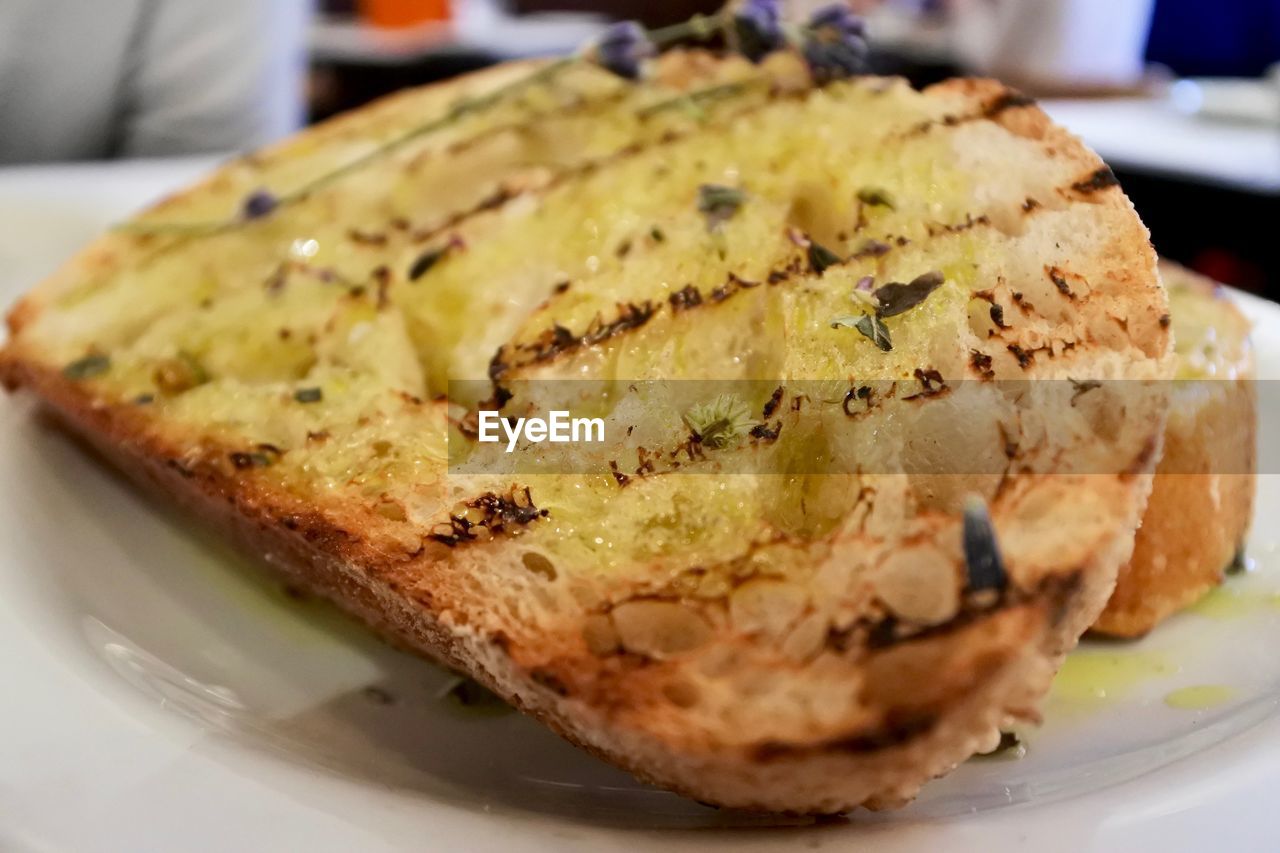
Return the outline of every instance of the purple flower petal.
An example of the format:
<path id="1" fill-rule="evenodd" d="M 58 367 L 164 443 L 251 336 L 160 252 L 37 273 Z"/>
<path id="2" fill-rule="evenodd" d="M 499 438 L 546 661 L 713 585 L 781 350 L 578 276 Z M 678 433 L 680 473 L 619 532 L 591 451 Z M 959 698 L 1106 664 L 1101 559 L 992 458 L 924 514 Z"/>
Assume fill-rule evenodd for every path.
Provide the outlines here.
<path id="1" fill-rule="evenodd" d="M 638 80 L 641 76 L 642 64 L 644 60 L 654 55 L 655 49 L 643 27 L 634 21 L 624 21 L 613 24 L 605 30 L 598 43 L 594 54 L 595 60 L 600 66 L 622 78 L 630 80 Z"/>
<path id="2" fill-rule="evenodd" d="M 784 46 L 786 42 L 786 37 L 781 25 L 777 0 L 745 0 L 734 13 L 732 20 L 735 44 L 740 53 L 754 63 L 760 62 L 770 53 Z"/>
<path id="3" fill-rule="evenodd" d="M 254 220 L 270 215 L 279 205 L 279 200 L 275 195 L 264 189 L 260 189 L 249 195 L 244 201 L 242 208 L 242 218 L 246 220 Z"/>
<path id="4" fill-rule="evenodd" d="M 867 70 L 868 46 L 865 39 L 865 26 L 861 17 L 842 4 L 835 4 L 818 10 L 811 17 L 806 28 L 806 35 L 802 51 L 814 77 L 820 84 L 863 73 Z"/>

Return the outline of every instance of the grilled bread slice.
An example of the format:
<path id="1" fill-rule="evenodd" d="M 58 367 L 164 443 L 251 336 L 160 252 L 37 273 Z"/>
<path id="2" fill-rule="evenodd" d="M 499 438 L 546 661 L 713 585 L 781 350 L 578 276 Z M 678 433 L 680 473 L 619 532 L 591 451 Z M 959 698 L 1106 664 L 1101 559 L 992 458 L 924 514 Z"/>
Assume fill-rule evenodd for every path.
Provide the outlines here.
<path id="1" fill-rule="evenodd" d="M 1099 613 L 1130 550 L 1158 452 L 1165 408 L 1158 381 L 1118 405 L 1073 407 L 1072 380 L 1164 380 L 1172 371 L 1165 296 L 1145 230 L 1103 163 L 1020 95 L 989 81 L 955 81 L 917 93 L 898 80 L 866 78 L 816 88 L 788 55 L 759 66 L 680 51 L 663 57 L 651 82 L 633 86 L 583 64 L 483 110 L 457 110 L 458 99 L 483 96 L 531 70 L 516 65 L 398 96 L 227 167 L 90 246 L 14 308 L 0 372 L 8 386 L 31 390 L 126 472 L 229 533 L 302 586 L 328 597 L 393 640 L 466 672 L 571 740 L 649 780 L 712 804 L 809 813 L 898 804 L 975 752 L 990 747 L 1010 719 L 1032 719 L 1061 657 Z M 518 416 L 542 394 L 594 407 L 610 425 L 604 450 L 559 460 L 544 443 L 480 460 L 473 419 L 487 405 Z M 977 516 L 963 537 L 960 505 L 975 492 L 988 502 L 1003 562 Z M 689 387 L 714 396 L 687 407 L 679 397 Z"/>
<path id="2" fill-rule="evenodd" d="M 1167 260 L 1159 268 L 1169 294 L 1179 383 L 1175 386 L 1164 442 L 1164 452 L 1130 562 L 1121 569 L 1115 592 L 1094 627 L 1097 632 L 1120 637 L 1138 637 L 1148 632 L 1167 617 L 1189 605 L 1223 581 L 1225 571 L 1240 552 L 1252 517 L 1255 483 L 1257 421 L 1253 355 L 1248 338 L 1250 324 L 1214 282 Z"/>

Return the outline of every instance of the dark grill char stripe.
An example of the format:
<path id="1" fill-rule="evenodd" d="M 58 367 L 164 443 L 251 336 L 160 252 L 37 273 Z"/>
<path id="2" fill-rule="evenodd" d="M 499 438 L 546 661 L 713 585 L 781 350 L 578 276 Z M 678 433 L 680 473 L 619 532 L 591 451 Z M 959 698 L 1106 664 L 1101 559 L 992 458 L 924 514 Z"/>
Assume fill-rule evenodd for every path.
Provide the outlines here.
<path id="1" fill-rule="evenodd" d="M 589 332 L 577 338 L 556 324 L 544 331 L 533 343 L 504 345 L 491 361 L 490 378 L 495 379 L 512 368 L 545 363 L 569 352 L 610 339 L 619 334 L 644 325 L 661 308 L 646 300 L 648 314 L 641 322 L 609 324 L 610 330 L 605 336 L 594 336 Z M 785 283 L 804 271 L 806 265 L 802 257 L 796 255 L 787 265 L 768 272 L 763 282 L 746 280 L 732 272 L 728 273 L 724 284 L 716 286 L 705 295 L 691 284 L 667 297 L 672 313 L 679 314 L 701 307 L 723 303 L 744 290 L 754 289 L 762 284 L 777 285 Z M 929 239 L 958 234 L 979 227 L 991 227 L 988 216 L 973 217 L 970 213 L 963 222 L 947 225 L 932 223 L 927 225 Z M 881 257 L 892 250 L 890 243 L 873 240 L 867 240 L 857 252 L 835 262 L 833 266 L 845 265 L 870 257 Z M 512 350 L 527 355 L 505 360 Z M 896 243 L 903 246 L 908 240 L 899 236 Z"/>
<path id="2" fill-rule="evenodd" d="M 541 334 L 537 340 L 529 344 L 515 344 L 515 350 L 527 355 L 512 362 L 502 362 L 502 355 L 506 348 L 499 351 L 491 362 L 490 372 L 491 378 L 496 378 L 510 368 L 542 363 L 554 359 L 562 354 L 602 343 L 621 333 L 643 326 L 657 313 L 658 308 L 649 299 L 639 304 L 629 303 L 622 304 L 615 319 L 606 323 L 597 318 L 582 335 L 577 335 L 557 323 Z"/>
<path id="3" fill-rule="evenodd" d="M 542 340 L 555 333 L 554 329 L 546 330 L 535 344 L 507 344 L 500 348 L 491 361 L 490 377 L 495 380 L 510 369 L 553 360 L 563 353 L 604 341 L 646 324 L 660 310 L 646 299 L 644 317 L 638 322 L 615 322 L 605 327 L 608 331 L 603 335 L 584 334 L 571 343 L 562 339 L 558 345 L 548 346 Z M 753 288 L 761 283 L 743 280 L 730 272 L 725 284 L 715 288 L 705 295 L 690 284 L 667 297 L 672 313 L 677 314 L 703 306 L 721 303 L 745 289 Z M 561 174 L 535 191 L 544 192 L 577 176 L 655 148 L 681 140 L 691 135 L 666 135 L 651 146 L 629 146 L 608 157 Z M 926 131 L 935 124 L 953 126 L 962 122 L 988 118 L 990 113 L 1034 104 L 1035 100 L 1013 90 L 1009 90 L 989 103 L 983 113 L 961 117 L 949 116 L 940 121 L 928 122 L 909 131 L 908 135 Z M 951 224 L 926 223 L 927 240 L 992 225 L 988 216 L 967 214 L 964 221 Z M 880 257 L 892 250 L 891 243 L 868 238 L 854 253 L 839 262 L 845 264 L 871 257 Z M 1104 165 L 1086 180 L 1071 184 L 1071 189 L 1080 192 L 1085 185 L 1094 189 L 1118 183 L 1110 169 Z M 801 258 L 795 258 L 789 265 L 766 273 L 765 283 L 772 285 L 784 283 L 803 270 Z M 782 99 L 781 95 L 738 112 L 728 120 L 753 113 Z M 1014 346 L 1009 348 L 1024 369 L 1030 364 L 1033 354 Z M 1028 198 L 1020 208 L 1027 214 L 1041 208 L 1040 203 Z M 505 357 L 512 351 L 533 352 L 533 356 L 506 362 Z M 1002 328 L 1008 328 L 1003 323 L 1002 309 L 993 305 L 993 320 Z M 1015 293 L 1015 299 L 1026 314 L 1029 306 L 1022 304 Z M 904 237 L 897 237 L 897 246 L 910 242 Z M 443 231 L 457 224 L 452 223 L 439 229 Z M 547 341 L 556 344 L 554 336 Z"/>
<path id="4" fill-rule="evenodd" d="M 1095 171 L 1087 178 L 1072 184 L 1072 189 L 1081 194 L 1088 195 L 1098 191 L 1119 185 L 1119 181 L 1110 167 L 1104 165 Z"/>
<path id="5" fill-rule="evenodd" d="M 874 622 L 864 621 L 846 630 L 840 638 L 846 642 L 856 632 L 865 638 L 866 648 L 880 652 L 896 645 L 944 636 L 1004 610 L 1029 604 L 1042 603 L 1046 606 L 1050 625 L 1058 625 L 1080 591 L 1083 582 L 1082 571 L 1076 571 L 1045 577 L 1031 590 L 1007 590 L 986 604 L 967 602 L 965 608 L 950 621 L 901 637 L 896 629 L 898 623 L 890 617 Z M 834 751 L 857 753 L 873 752 L 901 745 L 931 730 L 938 718 L 926 710 L 889 709 L 882 724 L 822 741 L 801 743 L 766 741 L 755 747 L 753 759 L 761 763 Z M 853 651 L 831 638 L 828 642 L 838 651 Z"/>
<path id="6" fill-rule="evenodd" d="M 633 143 L 603 157 L 577 165 L 556 173 L 545 183 L 535 187 L 518 191 L 502 188 L 469 209 L 452 214 L 443 221 L 414 234 L 414 240 L 420 243 L 434 239 L 480 214 L 501 208 L 517 198 L 545 196 L 557 188 L 632 159 L 647 152 L 670 146 L 693 138 L 720 124 L 713 124 L 688 132 L 669 132 L 647 143 Z M 724 123 L 732 123 L 783 101 L 796 99 L 805 93 L 771 93 L 767 99 L 739 110 L 725 118 Z"/>
<path id="7" fill-rule="evenodd" d="M 615 328 L 604 338 L 593 338 L 584 334 L 577 345 L 565 345 L 552 352 L 540 352 L 546 347 L 537 344 L 513 345 L 519 351 L 533 351 L 538 354 L 530 358 L 519 358 L 510 362 L 503 360 L 512 345 L 503 346 L 494 356 L 490 368 L 490 376 L 493 380 L 511 368 L 549 361 L 562 353 L 577 350 L 582 343 L 593 344 L 646 324 L 659 309 L 655 306 L 642 322 Z M 730 272 L 725 284 L 715 287 L 705 296 L 691 284 L 668 296 L 672 314 L 678 314 L 700 307 L 722 303 L 743 290 L 758 287 L 762 282 L 747 281 Z M 951 224 L 926 223 L 927 240 L 961 233 L 980 227 L 992 227 L 987 215 L 976 216 L 968 213 L 963 221 Z M 891 243 L 868 238 L 857 251 L 837 263 L 842 265 L 872 257 L 880 257 L 892 251 Z M 786 266 L 766 273 L 764 283 L 776 285 L 785 283 L 804 270 L 803 258 L 797 256 Z M 1009 348 L 1024 369 L 1030 364 L 1033 354 L 1015 346 Z M 1003 308 L 993 303 L 991 313 L 993 321 L 1001 328 L 1010 328 L 1004 321 Z M 1030 306 L 1022 302 L 1020 294 L 1014 294 L 1014 299 L 1026 314 Z M 1029 206 L 1024 203 L 1022 209 L 1028 214 L 1040 208 L 1039 203 Z M 897 237 L 896 245 L 905 245 L 908 241 L 903 237 Z M 540 342 L 555 330 L 543 331 Z M 1074 293 L 1068 292 L 1068 296 L 1074 298 Z M 1074 190 L 1079 183 L 1071 185 Z"/>
<path id="8" fill-rule="evenodd" d="M 668 299 L 673 311 L 677 313 L 697 306 L 702 304 L 702 297 L 700 291 L 690 283 L 680 290 L 670 295 Z"/>
<path id="9" fill-rule="evenodd" d="M 1009 109 L 1026 107 L 1036 105 L 1036 100 L 1014 89 L 1009 89 L 989 103 L 985 108 L 982 114 L 985 118 L 992 119 Z"/>
<path id="10" fill-rule="evenodd" d="M 936 127 L 952 127 L 983 120 L 995 120 L 1003 113 L 1010 109 L 1035 106 L 1036 100 L 1014 89 L 1006 89 L 1005 91 L 988 102 L 981 111 L 962 115 L 946 115 L 939 119 L 933 119 L 921 122 L 908 130 L 905 135 L 909 137 L 926 134 Z"/>
<path id="11" fill-rule="evenodd" d="M 765 741 L 754 748 L 753 760 L 758 763 L 768 763 L 781 759 L 800 756 L 813 752 L 841 752 L 857 754 L 875 752 L 903 744 L 931 730 L 938 720 L 933 713 L 920 712 L 889 719 L 879 727 L 824 742 L 818 746 L 801 745 L 777 741 Z"/>
<path id="12" fill-rule="evenodd" d="M 1060 269 L 1056 267 L 1047 267 L 1047 273 L 1050 279 L 1061 294 L 1069 298 L 1074 299 L 1075 295 L 1065 277 Z"/>
<path id="13" fill-rule="evenodd" d="M 427 149 L 418 153 L 409 168 L 415 167 L 423 157 L 439 153 L 449 157 L 455 157 L 488 140 L 508 132 L 525 133 L 540 124 L 573 118 L 599 108 L 608 108 L 624 101 L 632 93 L 628 86 L 595 99 L 582 99 L 561 107 L 534 114 L 523 120 L 491 126 L 450 144 L 441 149 Z"/>

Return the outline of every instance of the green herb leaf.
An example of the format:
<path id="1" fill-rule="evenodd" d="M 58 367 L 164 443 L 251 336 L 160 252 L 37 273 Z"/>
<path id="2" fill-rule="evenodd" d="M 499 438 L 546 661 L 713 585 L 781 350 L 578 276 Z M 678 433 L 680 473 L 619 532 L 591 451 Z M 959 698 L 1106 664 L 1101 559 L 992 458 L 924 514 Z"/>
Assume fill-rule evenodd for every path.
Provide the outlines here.
<path id="1" fill-rule="evenodd" d="M 110 367 L 110 358 L 104 355 L 94 354 L 82 358 L 70 363 L 63 368 L 63 376 L 69 379 L 78 381 L 95 377 L 104 374 Z"/>
<path id="2" fill-rule="evenodd" d="M 295 391 L 294 396 L 294 400 L 300 403 L 314 403 L 323 400 L 323 393 L 321 387 L 310 387 L 308 388 L 301 388 Z"/>
<path id="3" fill-rule="evenodd" d="M 930 294 L 944 283 L 945 279 L 940 271 L 932 271 L 919 276 L 907 284 L 895 282 L 889 283 L 873 291 L 879 305 L 876 312 L 879 317 L 884 318 L 896 316 L 922 303 Z"/>
<path id="4" fill-rule="evenodd" d="M 863 316 L 857 320 L 854 326 L 857 330 L 874 343 L 880 350 L 887 352 L 892 350 L 892 344 L 888 330 L 879 317 L 869 314 Z"/>
<path id="5" fill-rule="evenodd" d="M 830 325 L 832 329 L 845 328 L 856 328 L 863 315 L 841 315 L 832 319 Z"/>
<path id="6" fill-rule="evenodd" d="M 739 398 L 730 394 L 722 394 L 708 402 L 695 405 L 683 416 L 684 423 L 696 434 L 702 445 L 718 449 L 726 446 L 737 438 L 749 433 L 756 423 L 751 417 L 749 406 Z"/>
<path id="7" fill-rule="evenodd" d="M 708 230 L 716 230 L 724 222 L 733 217 L 746 199 L 745 193 L 740 189 L 714 184 L 702 184 L 698 190 L 698 210 L 706 217 Z"/>
<path id="8" fill-rule="evenodd" d="M 868 206 L 881 206 L 886 207 L 892 210 L 896 209 L 891 197 L 887 191 L 881 188 L 875 187 L 863 187 L 857 193 L 857 199 Z"/>
<path id="9" fill-rule="evenodd" d="M 829 249 L 815 242 L 810 241 L 807 251 L 808 259 L 813 272 L 820 275 L 827 269 L 842 262 L 842 258 Z"/>

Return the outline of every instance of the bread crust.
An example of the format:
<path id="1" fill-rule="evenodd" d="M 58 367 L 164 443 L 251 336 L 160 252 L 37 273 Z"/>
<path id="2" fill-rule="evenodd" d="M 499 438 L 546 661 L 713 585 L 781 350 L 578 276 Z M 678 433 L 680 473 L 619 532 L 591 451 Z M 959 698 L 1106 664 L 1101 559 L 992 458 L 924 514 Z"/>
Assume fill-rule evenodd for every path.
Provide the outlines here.
<path id="1" fill-rule="evenodd" d="M 964 605 L 953 618 L 911 636 L 871 642 L 875 626 L 852 626 L 859 657 L 848 661 L 835 651 L 844 638 L 833 630 L 820 638 L 821 654 L 797 662 L 719 622 L 710 629 L 711 640 L 694 653 L 592 647 L 588 627 L 633 600 L 712 611 L 725 602 L 680 601 L 642 567 L 606 588 L 592 606 L 575 605 L 567 593 L 556 606 L 517 617 L 495 610 L 494 600 L 524 574 L 519 549 L 501 541 L 454 549 L 427 540 L 419 550 L 396 549 L 363 527 L 364 517 L 340 503 L 302 500 L 258 471 L 227 470 L 227 447 L 153 423 L 145 408 L 99 398 L 27 345 L 22 331 L 46 308 L 40 296 L 24 300 L 9 318 L 14 337 L 0 354 L 0 377 L 9 388 L 27 387 L 126 474 L 220 529 L 303 588 L 330 599 L 393 641 L 469 674 L 574 742 L 647 780 L 711 803 L 749 809 L 829 813 L 860 805 L 888 807 L 910 800 L 922 784 L 998 741 L 1000 728 L 1013 720 L 1033 720 L 1057 665 L 1110 596 L 1117 568 L 1128 556 L 1159 448 L 1159 413 L 1118 472 L 1097 476 L 1019 474 L 1004 481 L 992 513 L 1019 583 L 1009 595 Z M 1098 158 L 1031 105 L 992 81 L 956 81 L 927 90 L 927 97 L 1035 143 L 1040 154 L 1072 178 L 1047 216 L 1099 225 L 1093 246 L 1079 235 L 1082 259 L 1076 274 L 1107 285 L 1107 290 L 1072 305 L 1117 313 L 1125 321 L 1105 328 L 1114 345 L 1067 358 L 1004 357 L 1027 378 L 1065 378 L 1082 369 L 1110 377 L 1159 378 L 1167 375 L 1168 336 L 1159 320 L 1167 310 L 1144 228 Z M 771 714 L 766 703 L 742 702 L 742 724 L 698 714 L 686 701 L 689 685 L 704 690 L 713 666 L 758 679 L 790 682 L 839 713 Z M 113 234 L 57 273 L 45 296 L 107 264 L 122 238 Z M 854 527 L 836 532 L 812 558 L 817 571 L 836 571 L 862 549 L 864 538 Z M 912 536 L 958 555 L 956 518 L 923 518 Z M 777 546 L 801 561 L 807 545 L 782 539 Z"/>
<path id="2" fill-rule="evenodd" d="M 148 437 L 131 410 L 100 406 L 58 374 L 24 363 L 7 362 L 6 382 L 35 391 L 56 420 L 149 494 L 204 524 L 299 589 L 330 601 L 393 644 L 471 676 L 575 744 L 645 780 L 700 800 L 749 810 L 830 815 L 861 804 L 874 809 L 898 807 L 913 798 L 923 782 L 949 771 L 961 757 L 993 748 L 1002 726 L 1039 722 L 1036 707 L 1056 671 L 1060 656 L 1048 650 L 1068 644 L 1080 611 L 1106 595 L 1085 579 L 1099 574 L 1096 565 L 1083 566 L 1017 602 L 1000 606 L 952 634 L 913 644 L 912 652 L 946 657 L 958 682 L 947 695 L 947 712 L 940 724 L 858 742 L 856 736 L 804 745 L 765 744 L 729 752 L 679 752 L 646 731 L 620 729 L 554 690 L 531 682 L 531 670 L 513 657 L 506 643 L 447 622 L 406 595 L 395 579 L 404 568 L 371 553 L 358 539 L 306 505 L 228 477 L 217 466 L 184 466 L 171 455 L 172 449 Z M 1116 554 L 1099 551 L 1093 556 L 1099 565 L 1117 561 Z M 1117 536 L 1111 551 L 1124 553 L 1127 538 Z M 887 663 L 885 677 L 898 667 Z"/>
<path id="3" fill-rule="evenodd" d="M 1173 324 L 1176 335 L 1179 331 L 1179 309 L 1199 314 L 1185 331 L 1190 337 L 1196 324 L 1211 322 L 1224 376 L 1187 380 L 1187 388 L 1175 390 L 1164 442 L 1164 454 L 1158 466 L 1146 512 L 1135 539 L 1133 557 L 1119 572 L 1116 589 L 1092 630 L 1109 636 L 1132 638 L 1143 636 L 1170 616 L 1195 602 L 1224 580 L 1225 572 L 1240 555 L 1252 517 L 1255 491 L 1257 421 L 1253 358 L 1247 342 L 1248 320 L 1221 294 L 1219 284 L 1164 260 L 1160 271 L 1170 286 L 1188 290 L 1186 304 L 1175 302 Z"/>

